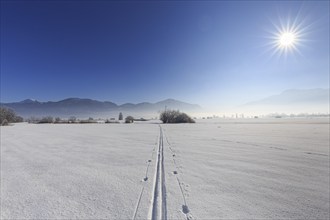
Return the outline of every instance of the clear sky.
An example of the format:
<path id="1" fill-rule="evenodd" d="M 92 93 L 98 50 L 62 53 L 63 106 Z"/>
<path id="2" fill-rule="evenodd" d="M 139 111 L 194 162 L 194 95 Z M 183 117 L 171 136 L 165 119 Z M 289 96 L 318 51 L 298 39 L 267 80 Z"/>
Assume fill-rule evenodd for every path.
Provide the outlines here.
<path id="1" fill-rule="evenodd" d="M 9 102 L 32 98 L 42 101 L 59 100 L 70 97 L 88 98 L 113 101 L 119 104 L 127 102 L 135 103 L 145 101 L 154 102 L 169 98 L 173 98 L 207 107 L 215 107 L 240 104 L 255 100 L 290 89 L 329 88 L 329 1 L 193 1 L 189 2 L 173 1 L 136 2 L 132 1 L 1 1 L 1 102 Z M 285 29 L 294 33 L 294 45 L 286 51 L 278 45 L 280 34 Z"/>

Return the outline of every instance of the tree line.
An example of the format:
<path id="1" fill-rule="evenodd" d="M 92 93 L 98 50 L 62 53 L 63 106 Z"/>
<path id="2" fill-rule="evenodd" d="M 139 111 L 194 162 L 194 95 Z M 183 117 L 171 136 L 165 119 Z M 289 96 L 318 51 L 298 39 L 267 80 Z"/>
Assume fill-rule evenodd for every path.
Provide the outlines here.
<path id="1" fill-rule="evenodd" d="M 63 124 L 78 123 L 82 124 L 87 123 L 95 123 L 99 122 L 91 117 L 84 120 L 79 120 L 74 116 L 72 116 L 67 119 L 62 119 L 59 117 L 46 116 L 41 118 L 31 117 L 25 121 L 29 123 L 34 123 L 38 124 L 51 123 Z M 196 123 L 190 116 L 185 113 L 181 112 L 178 110 L 166 110 L 162 112 L 161 111 L 159 119 L 164 123 Z M 24 121 L 23 117 L 17 115 L 13 110 L 8 108 L 0 107 L 0 125 L 7 125 L 11 123 L 23 122 Z M 118 123 L 123 120 L 124 117 L 121 111 L 118 117 L 118 121 L 114 118 L 105 120 L 104 123 Z M 137 119 L 131 116 L 127 116 L 124 121 L 126 123 L 132 123 L 135 121 L 147 121 L 143 118 Z"/>

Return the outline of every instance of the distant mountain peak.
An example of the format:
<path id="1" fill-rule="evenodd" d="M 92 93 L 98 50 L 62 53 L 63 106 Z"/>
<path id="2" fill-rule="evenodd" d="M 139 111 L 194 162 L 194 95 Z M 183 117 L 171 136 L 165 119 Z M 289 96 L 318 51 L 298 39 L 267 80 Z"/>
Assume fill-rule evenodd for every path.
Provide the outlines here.
<path id="1" fill-rule="evenodd" d="M 188 103 L 177 100 L 175 99 L 170 98 L 163 100 L 156 103 L 154 104 L 167 103 L 181 103 L 188 104 Z"/>
<path id="2" fill-rule="evenodd" d="M 163 102 L 176 102 L 179 101 L 172 98 L 169 98 L 162 101 Z"/>
<path id="3" fill-rule="evenodd" d="M 60 101 L 58 102 L 63 102 L 78 101 L 87 101 L 88 100 L 88 101 L 92 99 L 88 99 L 81 98 L 69 97 L 71 98 L 67 98 Z"/>
<path id="4" fill-rule="evenodd" d="M 28 104 L 31 103 L 38 103 L 38 101 L 34 99 L 26 99 L 24 100 L 18 103 Z"/>

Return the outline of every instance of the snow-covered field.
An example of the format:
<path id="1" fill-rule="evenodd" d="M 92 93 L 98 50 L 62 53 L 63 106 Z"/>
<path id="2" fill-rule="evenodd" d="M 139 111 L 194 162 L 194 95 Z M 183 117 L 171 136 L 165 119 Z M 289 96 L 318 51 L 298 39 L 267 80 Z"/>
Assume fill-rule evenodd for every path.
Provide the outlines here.
<path id="1" fill-rule="evenodd" d="M 39 125 L 27 124 L 18 124 L 1 128 L 1 219 L 135 219 L 157 218 L 178 219 L 329 219 L 329 119 L 276 119 L 271 120 L 257 119 L 245 120 L 201 120 L 194 124 L 160 125 L 153 122 L 129 124 Z"/>

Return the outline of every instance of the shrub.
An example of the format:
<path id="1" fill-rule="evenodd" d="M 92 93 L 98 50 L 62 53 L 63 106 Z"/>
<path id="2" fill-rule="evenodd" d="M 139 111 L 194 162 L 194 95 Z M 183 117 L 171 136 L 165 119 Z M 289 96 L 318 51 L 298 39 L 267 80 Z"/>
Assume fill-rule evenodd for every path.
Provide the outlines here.
<path id="1" fill-rule="evenodd" d="M 106 124 L 111 123 L 113 123 L 116 124 L 120 122 L 115 120 L 109 120 L 108 118 L 105 122 Z"/>
<path id="2" fill-rule="evenodd" d="M 5 108 L 0 108 L 0 119 L 1 125 L 3 121 L 6 120 L 8 124 L 8 122 L 13 122 L 14 120 L 15 114 L 13 110 Z"/>
<path id="3" fill-rule="evenodd" d="M 91 117 L 90 117 L 86 120 L 81 120 L 78 122 L 82 124 L 91 123 L 96 123 L 98 122 Z"/>
<path id="4" fill-rule="evenodd" d="M 17 116 L 14 118 L 14 122 L 23 122 L 24 121 L 23 117 L 19 116 Z"/>
<path id="5" fill-rule="evenodd" d="M 46 123 L 53 123 L 54 122 L 53 117 L 49 116 L 45 117 L 44 117 L 38 122 L 39 124 Z"/>
<path id="6" fill-rule="evenodd" d="M 133 123 L 134 122 L 134 118 L 131 116 L 127 116 L 125 119 L 125 123 Z"/>
<path id="7" fill-rule="evenodd" d="M 72 116 L 68 119 L 68 123 L 75 123 L 77 120 L 78 119 L 74 116 Z"/>
<path id="8" fill-rule="evenodd" d="M 2 126 L 6 126 L 10 124 L 8 122 L 7 119 L 4 119 L 1 123 Z"/>
<path id="9" fill-rule="evenodd" d="M 160 116 L 160 120 L 164 123 L 195 123 L 195 121 L 189 116 L 185 113 L 181 112 L 177 110 L 166 110 L 162 112 L 161 112 Z"/>
<path id="10" fill-rule="evenodd" d="M 32 116 L 33 117 L 28 118 L 27 121 L 29 123 L 37 123 L 42 119 L 37 118 Z"/>
<path id="11" fill-rule="evenodd" d="M 8 125 L 9 123 L 22 122 L 23 122 L 23 118 L 19 116 L 17 116 L 15 112 L 11 109 L 0 107 L 0 125 Z"/>
<path id="12" fill-rule="evenodd" d="M 139 119 L 134 119 L 134 121 L 149 121 L 147 119 L 141 118 Z"/>

